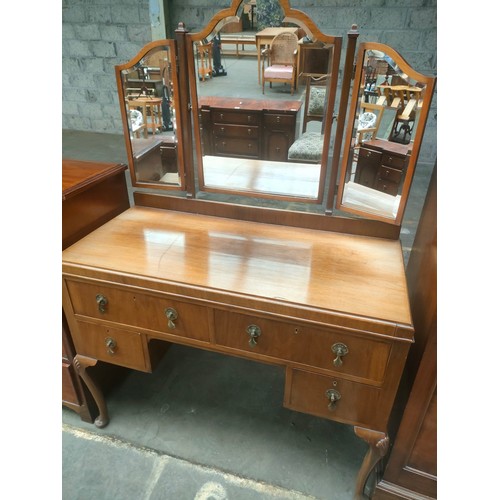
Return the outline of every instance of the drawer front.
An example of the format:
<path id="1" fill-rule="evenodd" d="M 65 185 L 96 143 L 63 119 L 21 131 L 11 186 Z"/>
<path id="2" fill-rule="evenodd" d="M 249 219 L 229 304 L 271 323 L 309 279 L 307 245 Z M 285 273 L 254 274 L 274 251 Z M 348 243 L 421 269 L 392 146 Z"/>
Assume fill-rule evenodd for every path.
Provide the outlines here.
<path id="1" fill-rule="evenodd" d="M 358 164 L 367 165 L 378 166 L 382 157 L 382 153 L 377 151 L 362 147 L 360 146 L 358 156 Z"/>
<path id="2" fill-rule="evenodd" d="M 77 332 L 74 332 L 75 343 L 78 354 L 91 357 L 99 360 L 122 366 L 142 371 L 149 371 L 142 345 L 142 341 L 141 334 L 120 329 L 89 323 L 79 321 Z"/>
<path id="3" fill-rule="evenodd" d="M 247 125 L 252 125 L 256 126 L 260 124 L 260 113 L 255 113 L 243 111 L 214 110 L 212 111 L 212 121 L 214 124 L 221 123 Z"/>
<path id="4" fill-rule="evenodd" d="M 375 189 L 394 196 L 398 194 L 399 184 L 394 183 L 387 180 L 379 177 L 375 185 Z"/>
<path id="5" fill-rule="evenodd" d="M 289 369 L 287 373 L 287 382 L 284 406 L 293 410 L 353 425 L 366 426 L 373 429 L 383 429 L 388 416 L 385 411 L 381 411 L 379 404 L 381 399 L 382 389 L 377 388 L 339 378 L 329 377 L 313 374 L 305 371 Z M 339 394 L 341 398 L 331 403 L 331 396 L 335 399 Z M 336 396 L 331 393 L 326 391 L 337 391 Z"/>
<path id="6" fill-rule="evenodd" d="M 387 365 L 391 350 L 391 342 L 355 336 L 331 329 L 327 330 L 298 325 L 216 310 L 215 315 L 216 330 L 215 335 L 217 344 L 249 352 L 273 357 L 281 360 L 298 362 L 316 368 L 326 369 L 336 373 L 358 377 L 373 383 L 383 383 Z M 252 324 L 259 329 L 252 328 Z"/>
<path id="7" fill-rule="evenodd" d="M 382 158 L 382 164 L 400 169 L 403 169 L 405 165 L 406 161 L 406 157 L 404 156 L 393 155 L 389 153 L 383 153 Z"/>
<path id="8" fill-rule="evenodd" d="M 277 128 L 295 128 L 296 119 L 295 115 L 277 114 L 273 114 L 266 113 L 264 116 L 264 125 L 268 127 Z"/>
<path id="9" fill-rule="evenodd" d="M 385 165 L 382 165 L 379 169 L 378 174 L 379 180 L 385 180 L 399 184 L 401 181 L 403 174 L 402 170 L 392 168 Z"/>
<path id="10" fill-rule="evenodd" d="M 251 139 L 230 138 L 224 139 L 218 138 L 214 143 L 215 154 L 224 155 L 238 156 L 252 158 L 259 158 L 259 144 L 257 140 Z"/>
<path id="11" fill-rule="evenodd" d="M 208 310 L 204 307 L 160 297 L 152 296 L 94 284 L 66 281 L 74 310 L 76 314 L 152 330 L 209 342 Z M 102 296 L 106 303 L 102 305 L 102 313 L 96 296 Z"/>
<path id="12" fill-rule="evenodd" d="M 250 139 L 258 139 L 259 135 L 259 131 L 258 127 L 251 126 L 235 125 L 214 125 L 213 130 L 215 136 L 219 138 L 224 137 Z"/>

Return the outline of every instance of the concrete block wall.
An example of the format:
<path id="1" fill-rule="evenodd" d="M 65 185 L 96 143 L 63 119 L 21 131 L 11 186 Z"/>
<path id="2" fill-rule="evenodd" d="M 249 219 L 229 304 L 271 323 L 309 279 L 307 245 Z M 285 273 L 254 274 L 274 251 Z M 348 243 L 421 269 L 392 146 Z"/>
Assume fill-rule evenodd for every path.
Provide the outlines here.
<path id="1" fill-rule="evenodd" d="M 123 130 L 118 100 L 114 66 L 128 61 L 147 43 L 151 41 L 151 26 L 148 0 L 62 0 L 62 129 L 117 133 L 121 134 Z"/>

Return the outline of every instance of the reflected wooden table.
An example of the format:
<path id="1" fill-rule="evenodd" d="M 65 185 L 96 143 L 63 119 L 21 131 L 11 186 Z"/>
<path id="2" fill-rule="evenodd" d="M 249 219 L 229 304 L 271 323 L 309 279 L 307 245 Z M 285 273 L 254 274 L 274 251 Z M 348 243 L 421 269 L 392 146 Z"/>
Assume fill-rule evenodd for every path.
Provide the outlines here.
<path id="1" fill-rule="evenodd" d="M 266 47 L 270 44 L 274 37 L 280 33 L 284 32 L 296 34 L 298 33 L 298 28 L 294 27 L 289 28 L 281 27 L 270 27 L 272 28 L 267 28 L 255 34 L 256 46 L 257 50 L 258 70 L 258 83 L 261 84 L 261 55 L 262 47 Z"/>
<path id="2" fill-rule="evenodd" d="M 130 109 L 139 109 L 142 114 L 147 133 L 150 129 L 154 133 L 161 132 L 162 128 L 162 109 L 161 111 L 162 98 L 152 97 L 141 97 L 139 98 L 126 100 Z"/>

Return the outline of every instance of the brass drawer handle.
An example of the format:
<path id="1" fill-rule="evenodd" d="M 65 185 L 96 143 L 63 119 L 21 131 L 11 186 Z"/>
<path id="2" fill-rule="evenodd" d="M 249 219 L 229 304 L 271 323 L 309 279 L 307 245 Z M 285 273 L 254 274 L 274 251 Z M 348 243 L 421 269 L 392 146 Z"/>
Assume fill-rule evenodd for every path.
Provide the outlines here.
<path id="1" fill-rule="evenodd" d="M 336 358 L 333 361 L 333 365 L 337 367 L 342 367 L 343 363 L 342 357 L 346 355 L 349 351 L 347 346 L 345 344 L 341 343 L 334 343 L 331 348 L 334 354 L 336 354 Z"/>
<path id="2" fill-rule="evenodd" d="M 328 389 L 325 393 L 325 395 L 329 401 L 328 408 L 331 412 L 335 409 L 337 401 L 341 399 L 341 395 L 337 390 L 333 389 Z"/>
<path id="3" fill-rule="evenodd" d="M 246 331 L 249 335 L 250 336 L 249 343 L 250 347 L 255 347 L 257 344 L 257 338 L 261 335 L 261 331 L 260 327 L 257 326 L 252 324 L 247 327 Z"/>
<path id="4" fill-rule="evenodd" d="M 96 294 L 96 299 L 98 306 L 100 312 L 102 313 L 106 312 L 106 307 L 108 303 L 108 302 L 107 298 L 103 295 L 102 294 L 98 294 L 97 296 Z"/>
<path id="5" fill-rule="evenodd" d="M 117 346 L 117 345 L 116 341 L 112 338 L 111 337 L 107 337 L 105 340 L 105 344 L 107 352 L 109 355 L 113 355 L 115 354 L 115 350 Z"/>
<path id="6" fill-rule="evenodd" d="M 176 329 L 175 321 L 178 317 L 178 315 L 177 311 L 173 308 L 166 308 L 165 310 L 165 314 L 168 320 L 168 328 L 172 329 Z"/>

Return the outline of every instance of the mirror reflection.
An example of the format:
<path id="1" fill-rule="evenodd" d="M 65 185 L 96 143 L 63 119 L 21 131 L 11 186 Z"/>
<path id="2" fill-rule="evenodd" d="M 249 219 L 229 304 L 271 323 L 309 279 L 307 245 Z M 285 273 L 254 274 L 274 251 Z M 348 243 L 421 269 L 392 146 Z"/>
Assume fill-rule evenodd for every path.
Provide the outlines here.
<path id="1" fill-rule="evenodd" d="M 157 184 L 178 187 L 182 184 L 179 170 L 177 126 L 174 103 L 177 89 L 173 65 L 175 57 L 168 45 L 151 48 L 138 62 L 120 71 L 120 76 L 128 131 L 129 147 L 133 162 L 131 173 L 134 184 Z"/>
<path id="2" fill-rule="evenodd" d="M 255 9 L 255 2 L 243 0 L 232 14 L 217 21 L 211 31 L 191 35 L 194 73 L 196 77 L 196 94 L 193 98 L 197 105 L 195 124 L 201 130 L 197 145 L 199 190 L 204 191 L 273 198 L 299 202 L 322 203 L 334 113 L 333 106 L 338 75 L 338 63 L 333 63 L 334 48 L 340 54 L 341 38 L 313 36 L 306 22 L 288 17 L 278 2 Z"/>
<path id="3" fill-rule="evenodd" d="M 423 131 L 418 128 L 419 120 L 425 100 L 430 98 L 425 81 L 416 80 L 405 73 L 394 59 L 382 50 L 371 49 L 364 51 L 357 73 L 359 91 L 354 102 L 356 106 L 341 201 L 343 209 L 350 209 L 393 220 L 399 217 L 406 178 L 410 182 L 416 158 L 411 162 L 417 130 L 422 135 Z"/>

